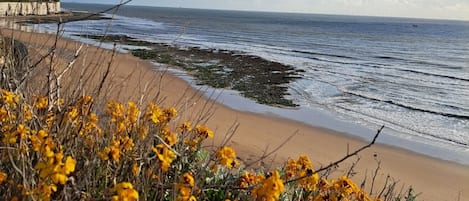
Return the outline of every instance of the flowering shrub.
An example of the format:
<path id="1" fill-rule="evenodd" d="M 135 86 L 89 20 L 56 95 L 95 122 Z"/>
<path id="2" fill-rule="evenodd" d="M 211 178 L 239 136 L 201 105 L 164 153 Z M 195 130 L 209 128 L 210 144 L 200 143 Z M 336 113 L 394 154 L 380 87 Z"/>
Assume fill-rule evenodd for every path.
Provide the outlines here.
<path id="1" fill-rule="evenodd" d="M 35 97 L 30 101 L 20 95 L 3 89 L 0 98 L 0 195 L 6 200 L 148 200 L 176 200 L 180 201 L 211 200 L 257 200 L 261 201 L 282 200 L 351 200 L 363 201 L 374 200 L 350 179 L 344 176 L 333 180 L 327 180 L 316 173 L 308 156 L 300 156 L 297 160 L 289 159 L 283 167 L 267 173 L 250 171 L 244 168 L 237 159 L 235 150 L 228 146 L 208 150 L 202 146 L 205 139 L 214 137 L 214 132 L 204 125 L 193 125 L 189 121 L 181 123 L 174 121 L 178 114 L 176 108 L 162 108 L 155 104 L 150 104 L 143 110 L 134 102 L 122 103 L 110 101 L 104 109 L 96 108 L 92 97 L 84 96 L 67 104 L 61 99 L 52 105 L 46 96 Z"/>

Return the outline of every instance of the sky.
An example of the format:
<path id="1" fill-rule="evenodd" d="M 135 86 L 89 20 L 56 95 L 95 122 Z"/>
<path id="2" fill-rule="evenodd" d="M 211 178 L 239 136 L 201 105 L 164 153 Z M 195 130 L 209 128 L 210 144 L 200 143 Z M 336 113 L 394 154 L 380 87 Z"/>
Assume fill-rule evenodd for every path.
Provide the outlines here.
<path id="1" fill-rule="evenodd" d="M 174 7 L 195 8 L 212 9 L 235 10 L 265 11 L 286 12 L 316 13 L 321 14 L 332 14 L 353 15 L 376 16 L 407 17 L 418 18 L 445 19 L 456 19 L 469 21 L 469 0 L 134 0 L 129 4 L 136 5 L 140 5 L 164 7 Z M 103 0 L 99 1 L 93 0 L 62 0 L 62 2 L 94 3 L 99 2 L 105 4 L 115 4 L 121 2 L 120 0 Z"/>

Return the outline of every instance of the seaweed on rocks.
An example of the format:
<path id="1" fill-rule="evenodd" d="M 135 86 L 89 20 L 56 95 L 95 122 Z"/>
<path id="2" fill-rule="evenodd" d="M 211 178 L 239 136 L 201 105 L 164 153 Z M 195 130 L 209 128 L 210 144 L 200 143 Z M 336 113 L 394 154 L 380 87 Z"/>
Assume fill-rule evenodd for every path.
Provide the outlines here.
<path id="1" fill-rule="evenodd" d="M 256 56 L 247 54 L 243 52 L 218 49 L 202 49 L 197 47 L 181 48 L 162 43 L 152 43 L 134 38 L 124 35 L 80 35 L 80 36 L 100 41 L 118 43 L 126 45 L 143 46 L 151 48 L 149 49 L 133 49 L 129 50 L 133 55 L 143 59 L 152 60 L 156 62 L 162 63 L 181 68 L 194 77 L 199 85 L 207 85 L 216 88 L 225 88 L 239 91 L 244 96 L 254 100 L 259 103 L 268 105 L 292 107 L 298 106 L 291 100 L 285 97 L 289 95 L 287 85 L 293 81 L 301 77 L 301 70 L 297 70 L 291 66 L 272 61 Z"/>

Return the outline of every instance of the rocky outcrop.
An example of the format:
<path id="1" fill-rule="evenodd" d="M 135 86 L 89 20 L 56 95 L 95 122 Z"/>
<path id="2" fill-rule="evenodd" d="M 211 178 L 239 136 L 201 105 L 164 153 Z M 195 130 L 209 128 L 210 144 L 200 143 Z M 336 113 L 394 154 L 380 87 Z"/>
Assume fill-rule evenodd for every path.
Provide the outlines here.
<path id="1" fill-rule="evenodd" d="M 44 15 L 60 13 L 61 9 L 60 6 L 60 2 L 54 2 L 56 1 L 52 2 L 0 2 L 0 16 L 15 16 L 38 15 Z"/>

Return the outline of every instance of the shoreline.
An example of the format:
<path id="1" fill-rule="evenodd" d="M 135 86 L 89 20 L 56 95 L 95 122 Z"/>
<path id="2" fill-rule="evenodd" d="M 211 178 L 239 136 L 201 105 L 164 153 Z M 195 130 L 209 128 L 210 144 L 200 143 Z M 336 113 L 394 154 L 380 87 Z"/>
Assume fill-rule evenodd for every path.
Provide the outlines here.
<path id="1" fill-rule="evenodd" d="M 196 89 L 192 89 L 189 83 L 172 74 L 165 74 L 163 83 L 171 83 L 171 86 L 165 85 L 161 92 L 166 97 L 165 104 L 173 104 L 179 100 L 187 101 L 192 108 L 180 117 L 186 118 L 198 113 L 193 111 L 203 111 L 206 104 L 211 105 L 213 110 L 210 120 L 206 124 L 215 131 L 216 137 L 212 144 L 216 145 L 223 141 L 223 133 L 229 133 L 233 122 L 238 122 L 239 126 L 237 132 L 228 144 L 234 146 L 245 162 L 252 161 L 262 154 L 266 147 L 270 145 L 270 150 L 283 143 L 290 134 L 298 130 L 297 134 L 284 146 L 278 150 L 274 159 L 265 160 L 263 166 L 269 166 L 270 160 L 277 161 L 284 161 L 290 157 L 296 158 L 301 154 L 305 154 L 311 157 L 316 168 L 338 159 L 346 154 L 348 146 L 353 151 L 367 142 L 335 132 L 276 117 L 238 111 L 221 104 L 202 98 L 194 101 L 189 94 L 200 94 Z M 458 195 L 469 196 L 469 167 L 451 162 L 435 159 L 398 148 L 377 144 L 361 153 L 361 161 L 356 167 L 362 178 L 367 172 L 376 169 L 375 154 L 382 162 L 379 176 L 382 180 L 389 174 L 405 184 L 410 185 L 418 192 L 424 193 L 420 198 L 424 200 L 457 200 Z M 145 79 L 160 75 L 161 71 L 155 71 L 152 62 L 141 60 L 129 54 L 116 53 L 116 77 L 122 77 L 131 76 L 128 83 L 120 83 L 126 85 L 123 89 L 124 94 L 120 99 L 125 99 L 140 91 L 131 91 L 139 84 L 138 75 L 129 75 L 130 68 L 147 73 Z M 53 36 L 47 34 L 19 32 L 24 41 L 35 37 L 37 41 L 43 41 Z M 92 46 L 88 46 L 90 55 L 98 55 L 93 53 L 102 52 L 109 57 L 110 51 Z M 70 49 L 81 43 L 62 38 L 61 42 L 69 44 Z M 339 168 L 339 172 L 353 161 L 349 161 Z"/>

